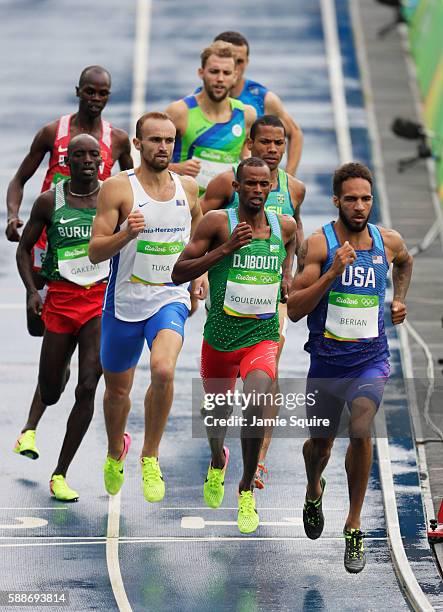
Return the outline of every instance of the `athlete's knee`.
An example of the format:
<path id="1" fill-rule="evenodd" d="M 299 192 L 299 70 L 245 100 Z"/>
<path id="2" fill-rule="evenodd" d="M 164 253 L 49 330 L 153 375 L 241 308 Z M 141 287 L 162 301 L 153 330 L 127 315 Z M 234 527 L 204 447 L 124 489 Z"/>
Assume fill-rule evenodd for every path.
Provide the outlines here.
<path id="1" fill-rule="evenodd" d="M 309 438 L 305 443 L 303 450 L 304 455 L 313 454 L 317 457 L 322 459 L 330 457 L 332 449 L 334 442 L 334 438 Z"/>
<path id="2" fill-rule="evenodd" d="M 39 377 L 39 385 L 40 395 L 43 405 L 50 406 L 56 404 L 60 398 L 62 391 L 61 387 L 59 387 L 46 381 Z"/>
<path id="3" fill-rule="evenodd" d="M 158 386 L 162 386 L 167 385 L 173 382 L 175 369 L 174 364 L 172 361 L 165 359 L 163 360 L 155 359 L 151 361 L 151 380 L 154 385 Z"/>
<path id="4" fill-rule="evenodd" d="M 91 374 L 80 381 L 75 390 L 75 397 L 77 402 L 86 402 L 90 401 L 93 405 L 97 386 L 100 376 L 96 374 Z"/>
<path id="5" fill-rule="evenodd" d="M 367 429 L 363 429 L 360 431 L 357 429 L 350 433 L 350 443 L 352 447 L 356 450 L 366 450 L 372 447 L 372 438 L 370 434 Z"/>

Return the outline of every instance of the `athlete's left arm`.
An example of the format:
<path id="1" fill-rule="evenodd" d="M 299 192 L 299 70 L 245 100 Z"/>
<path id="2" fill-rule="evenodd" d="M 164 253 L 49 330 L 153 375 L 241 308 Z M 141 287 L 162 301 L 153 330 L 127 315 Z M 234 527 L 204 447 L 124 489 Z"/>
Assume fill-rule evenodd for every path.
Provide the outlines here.
<path id="1" fill-rule="evenodd" d="M 282 231 L 282 237 L 286 250 L 286 256 L 282 265 L 282 274 L 280 300 L 283 304 L 287 302 L 290 287 L 291 287 L 293 278 L 292 273 L 296 244 L 296 233 L 297 229 L 295 219 L 287 215 L 281 215 L 279 218 Z"/>
<path id="2" fill-rule="evenodd" d="M 134 166 L 131 154 L 131 146 L 128 135 L 125 131 L 117 128 L 113 128 L 113 137 L 115 142 L 116 154 L 116 160 L 118 161 L 119 165 L 121 171 L 125 170 L 132 169 Z"/>
<path id="3" fill-rule="evenodd" d="M 295 252 L 297 256 L 300 247 L 304 240 L 304 235 L 300 209 L 305 197 L 306 189 L 303 182 L 289 175 L 288 176 L 288 185 L 292 203 L 294 207 L 294 212 L 293 216 L 297 224 Z"/>
<path id="4" fill-rule="evenodd" d="M 405 299 L 412 275 L 413 263 L 413 258 L 409 253 L 404 241 L 400 234 L 393 230 L 387 230 L 380 227 L 389 261 L 393 263 L 392 277 L 394 294 L 391 306 L 391 318 L 394 325 L 403 323 L 407 314 Z"/>
<path id="5" fill-rule="evenodd" d="M 203 217 L 198 196 L 199 188 L 195 179 L 189 176 L 179 176 L 186 194 L 190 209 L 191 217 L 191 237 L 195 234 L 195 230 Z M 191 307 L 190 316 L 198 309 L 198 300 L 204 300 L 207 296 L 209 286 L 207 272 L 202 275 L 191 282 Z"/>
<path id="6" fill-rule="evenodd" d="M 300 127 L 286 111 L 280 98 L 273 91 L 268 91 L 265 96 L 265 114 L 270 114 L 279 117 L 285 126 L 286 135 L 288 139 L 286 170 L 291 176 L 295 174 L 301 158 L 303 143 L 303 133 Z"/>
<path id="7" fill-rule="evenodd" d="M 249 136 L 251 127 L 257 118 L 257 114 L 255 108 L 249 105 L 245 105 L 245 138 L 240 157 L 241 159 L 245 159 L 251 156 L 251 152 L 249 147 L 248 147 L 247 143 Z"/>

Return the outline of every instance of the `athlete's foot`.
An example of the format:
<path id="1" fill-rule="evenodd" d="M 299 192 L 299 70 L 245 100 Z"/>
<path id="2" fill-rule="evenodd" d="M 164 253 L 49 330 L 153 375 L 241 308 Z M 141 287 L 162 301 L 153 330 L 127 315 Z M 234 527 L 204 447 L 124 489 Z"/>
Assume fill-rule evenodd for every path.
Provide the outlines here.
<path id="1" fill-rule="evenodd" d="M 79 498 L 79 494 L 74 490 L 70 488 L 66 482 L 65 477 L 59 474 L 53 474 L 50 483 L 50 491 L 52 496 L 53 496 L 58 500 L 68 502 L 76 502 Z"/>
<path id="2" fill-rule="evenodd" d="M 161 501 L 164 497 L 165 493 L 165 485 L 157 457 L 141 457 L 143 488 L 144 496 L 147 501 L 152 503 Z"/>
<path id="3" fill-rule="evenodd" d="M 254 478 L 254 484 L 255 488 L 262 490 L 265 486 L 265 477 L 266 479 L 268 473 L 268 469 L 266 468 L 264 463 L 258 463 L 257 469 Z"/>
<path id="4" fill-rule="evenodd" d="M 350 573 L 359 573 L 364 569 L 366 562 L 366 557 L 364 549 L 363 540 L 365 536 L 360 529 L 356 529 L 352 528 L 348 529 L 344 529 L 345 544 L 344 565 L 346 570 Z"/>
<path id="5" fill-rule="evenodd" d="M 212 466 L 212 460 L 210 463 L 206 479 L 204 483 L 204 499 L 206 504 L 211 508 L 218 508 L 222 503 L 224 496 L 224 485 L 225 475 L 229 460 L 229 450 L 226 446 L 223 447 L 225 458 L 225 462 L 223 468 L 216 468 Z"/>
<path id="6" fill-rule="evenodd" d="M 237 522 L 240 533 L 251 533 L 255 531 L 259 524 L 259 517 L 256 509 L 254 496 L 251 490 L 239 492 L 238 499 L 238 515 Z"/>
<path id="7" fill-rule="evenodd" d="M 125 433 L 123 437 L 124 443 L 123 451 L 118 459 L 114 459 L 108 455 L 105 462 L 103 470 L 104 472 L 104 482 L 106 491 L 111 495 L 116 495 L 120 490 L 124 481 L 124 461 L 130 448 L 131 438 L 129 434 Z"/>
<path id="8" fill-rule="evenodd" d="M 306 535 L 312 540 L 319 538 L 324 528 L 324 517 L 322 509 L 322 499 L 325 487 L 325 479 L 322 477 L 320 481 L 322 492 L 319 498 L 315 500 L 309 500 L 306 496 L 303 511 L 303 522 Z"/>
<path id="9" fill-rule="evenodd" d="M 21 434 L 17 440 L 13 450 L 15 453 L 20 454 L 34 460 L 38 459 L 39 455 L 39 451 L 35 445 L 35 439 L 36 431 L 34 430 L 28 429 Z"/>

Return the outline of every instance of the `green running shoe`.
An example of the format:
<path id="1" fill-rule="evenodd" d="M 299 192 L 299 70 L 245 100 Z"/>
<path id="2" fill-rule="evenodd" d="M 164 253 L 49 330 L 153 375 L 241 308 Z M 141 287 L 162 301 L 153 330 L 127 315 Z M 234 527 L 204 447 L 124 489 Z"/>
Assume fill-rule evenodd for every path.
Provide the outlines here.
<path id="1" fill-rule="evenodd" d="M 303 522 L 306 535 L 312 540 L 319 538 L 324 528 L 324 517 L 322 509 L 322 499 L 326 483 L 324 478 L 322 477 L 320 481 L 322 492 L 319 498 L 313 501 L 305 498 L 305 501 L 303 511 Z"/>
<path id="2" fill-rule="evenodd" d="M 364 534 L 358 529 L 352 528 L 348 530 L 344 529 L 344 535 L 346 543 L 344 558 L 344 565 L 346 570 L 350 573 L 359 573 L 364 569 L 366 562 L 366 556 L 364 550 L 363 542 Z"/>
<path id="3" fill-rule="evenodd" d="M 229 460 L 229 450 L 225 445 L 223 448 L 225 456 L 225 463 L 223 468 L 216 468 L 212 467 L 212 460 L 210 463 L 206 479 L 204 483 L 204 499 L 207 505 L 211 508 L 218 508 L 222 503 L 224 496 L 224 484 L 225 474 Z"/>
<path id="4" fill-rule="evenodd" d="M 76 491 L 71 489 L 67 484 L 65 478 L 61 475 L 53 474 L 50 483 L 50 489 L 51 495 L 55 497 L 58 500 L 68 502 L 75 502 L 79 500 L 79 495 Z"/>
<path id="5" fill-rule="evenodd" d="M 104 466 L 104 482 L 106 491 L 111 495 L 116 495 L 120 490 L 124 481 L 124 461 L 129 450 L 131 442 L 131 436 L 126 432 L 123 437 L 124 443 L 124 448 L 118 460 L 111 457 L 107 456 Z"/>
<path id="6" fill-rule="evenodd" d="M 17 440 L 13 450 L 15 453 L 20 454 L 34 460 L 38 459 L 39 455 L 39 451 L 35 445 L 36 430 L 27 430 L 21 434 Z"/>
<path id="7" fill-rule="evenodd" d="M 141 457 L 143 488 L 144 496 L 147 501 L 152 503 L 161 501 L 164 497 L 165 493 L 165 485 L 157 457 Z"/>
<path id="8" fill-rule="evenodd" d="M 255 505 L 255 500 L 252 491 L 242 491 L 238 497 L 238 515 L 237 522 L 240 533 L 251 533 L 255 531 L 259 524 L 259 517 Z"/>

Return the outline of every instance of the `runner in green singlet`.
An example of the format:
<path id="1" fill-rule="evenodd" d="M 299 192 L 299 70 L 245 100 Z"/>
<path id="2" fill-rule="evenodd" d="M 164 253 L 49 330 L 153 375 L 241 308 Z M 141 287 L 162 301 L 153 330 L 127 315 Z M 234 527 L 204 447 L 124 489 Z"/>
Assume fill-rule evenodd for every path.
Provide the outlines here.
<path id="1" fill-rule="evenodd" d="M 264 115 L 256 120 L 251 128 L 250 135 L 247 141 L 247 146 L 253 156 L 265 160 L 271 171 L 271 190 L 265 204 L 265 211 L 271 210 L 279 214 L 287 214 L 293 217 L 297 223 L 296 236 L 296 253 L 303 240 L 303 231 L 300 210 L 305 194 L 305 187 L 303 183 L 285 172 L 279 165 L 285 152 L 286 145 L 284 125 L 278 117 L 271 115 Z M 220 208 L 228 209 L 238 207 L 238 193 L 233 189 L 233 184 L 235 167 L 215 177 L 209 184 L 201 204 L 203 213 Z M 265 476 L 268 472 L 265 462 L 272 435 L 272 428 L 267 428 L 260 454 L 258 467 L 255 479 L 255 486 L 260 489 L 264 488 L 264 482 Z M 287 309 L 286 304 L 280 302 L 279 307 L 280 333 L 279 350 L 277 358 L 277 365 L 284 345 L 287 322 Z M 279 411 L 277 406 L 273 417 Z"/>
<path id="2" fill-rule="evenodd" d="M 263 394 L 270 393 L 275 379 L 279 334 L 278 301 L 285 301 L 292 269 L 296 224 L 291 217 L 270 211 L 265 212 L 264 206 L 271 188 L 270 169 L 263 160 L 252 157 L 241 162 L 238 167 L 234 187 L 239 196 L 239 207 L 226 211 L 212 211 L 205 215 L 174 267 L 172 279 L 176 284 L 186 282 L 209 270 L 210 307 L 204 331 L 201 368 L 206 398 L 216 393 L 223 393 L 227 399 L 225 405 L 211 415 L 208 410 L 205 419 L 212 457 L 204 487 L 204 498 L 209 507 L 218 508 L 223 500 L 225 474 L 229 458 L 229 450 L 224 444 L 227 423 L 217 420 L 227 418 L 229 414 L 228 392 L 234 390 L 238 373 L 244 381 L 243 393 L 250 401 L 242 412 L 241 427 L 241 439 L 243 456 L 243 472 L 238 491 L 238 528 L 243 533 L 251 533 L 257 529 L 259 521 L 252 489 L 264 432 L 264 426 L 256 421 L 264 416 Z"/>

